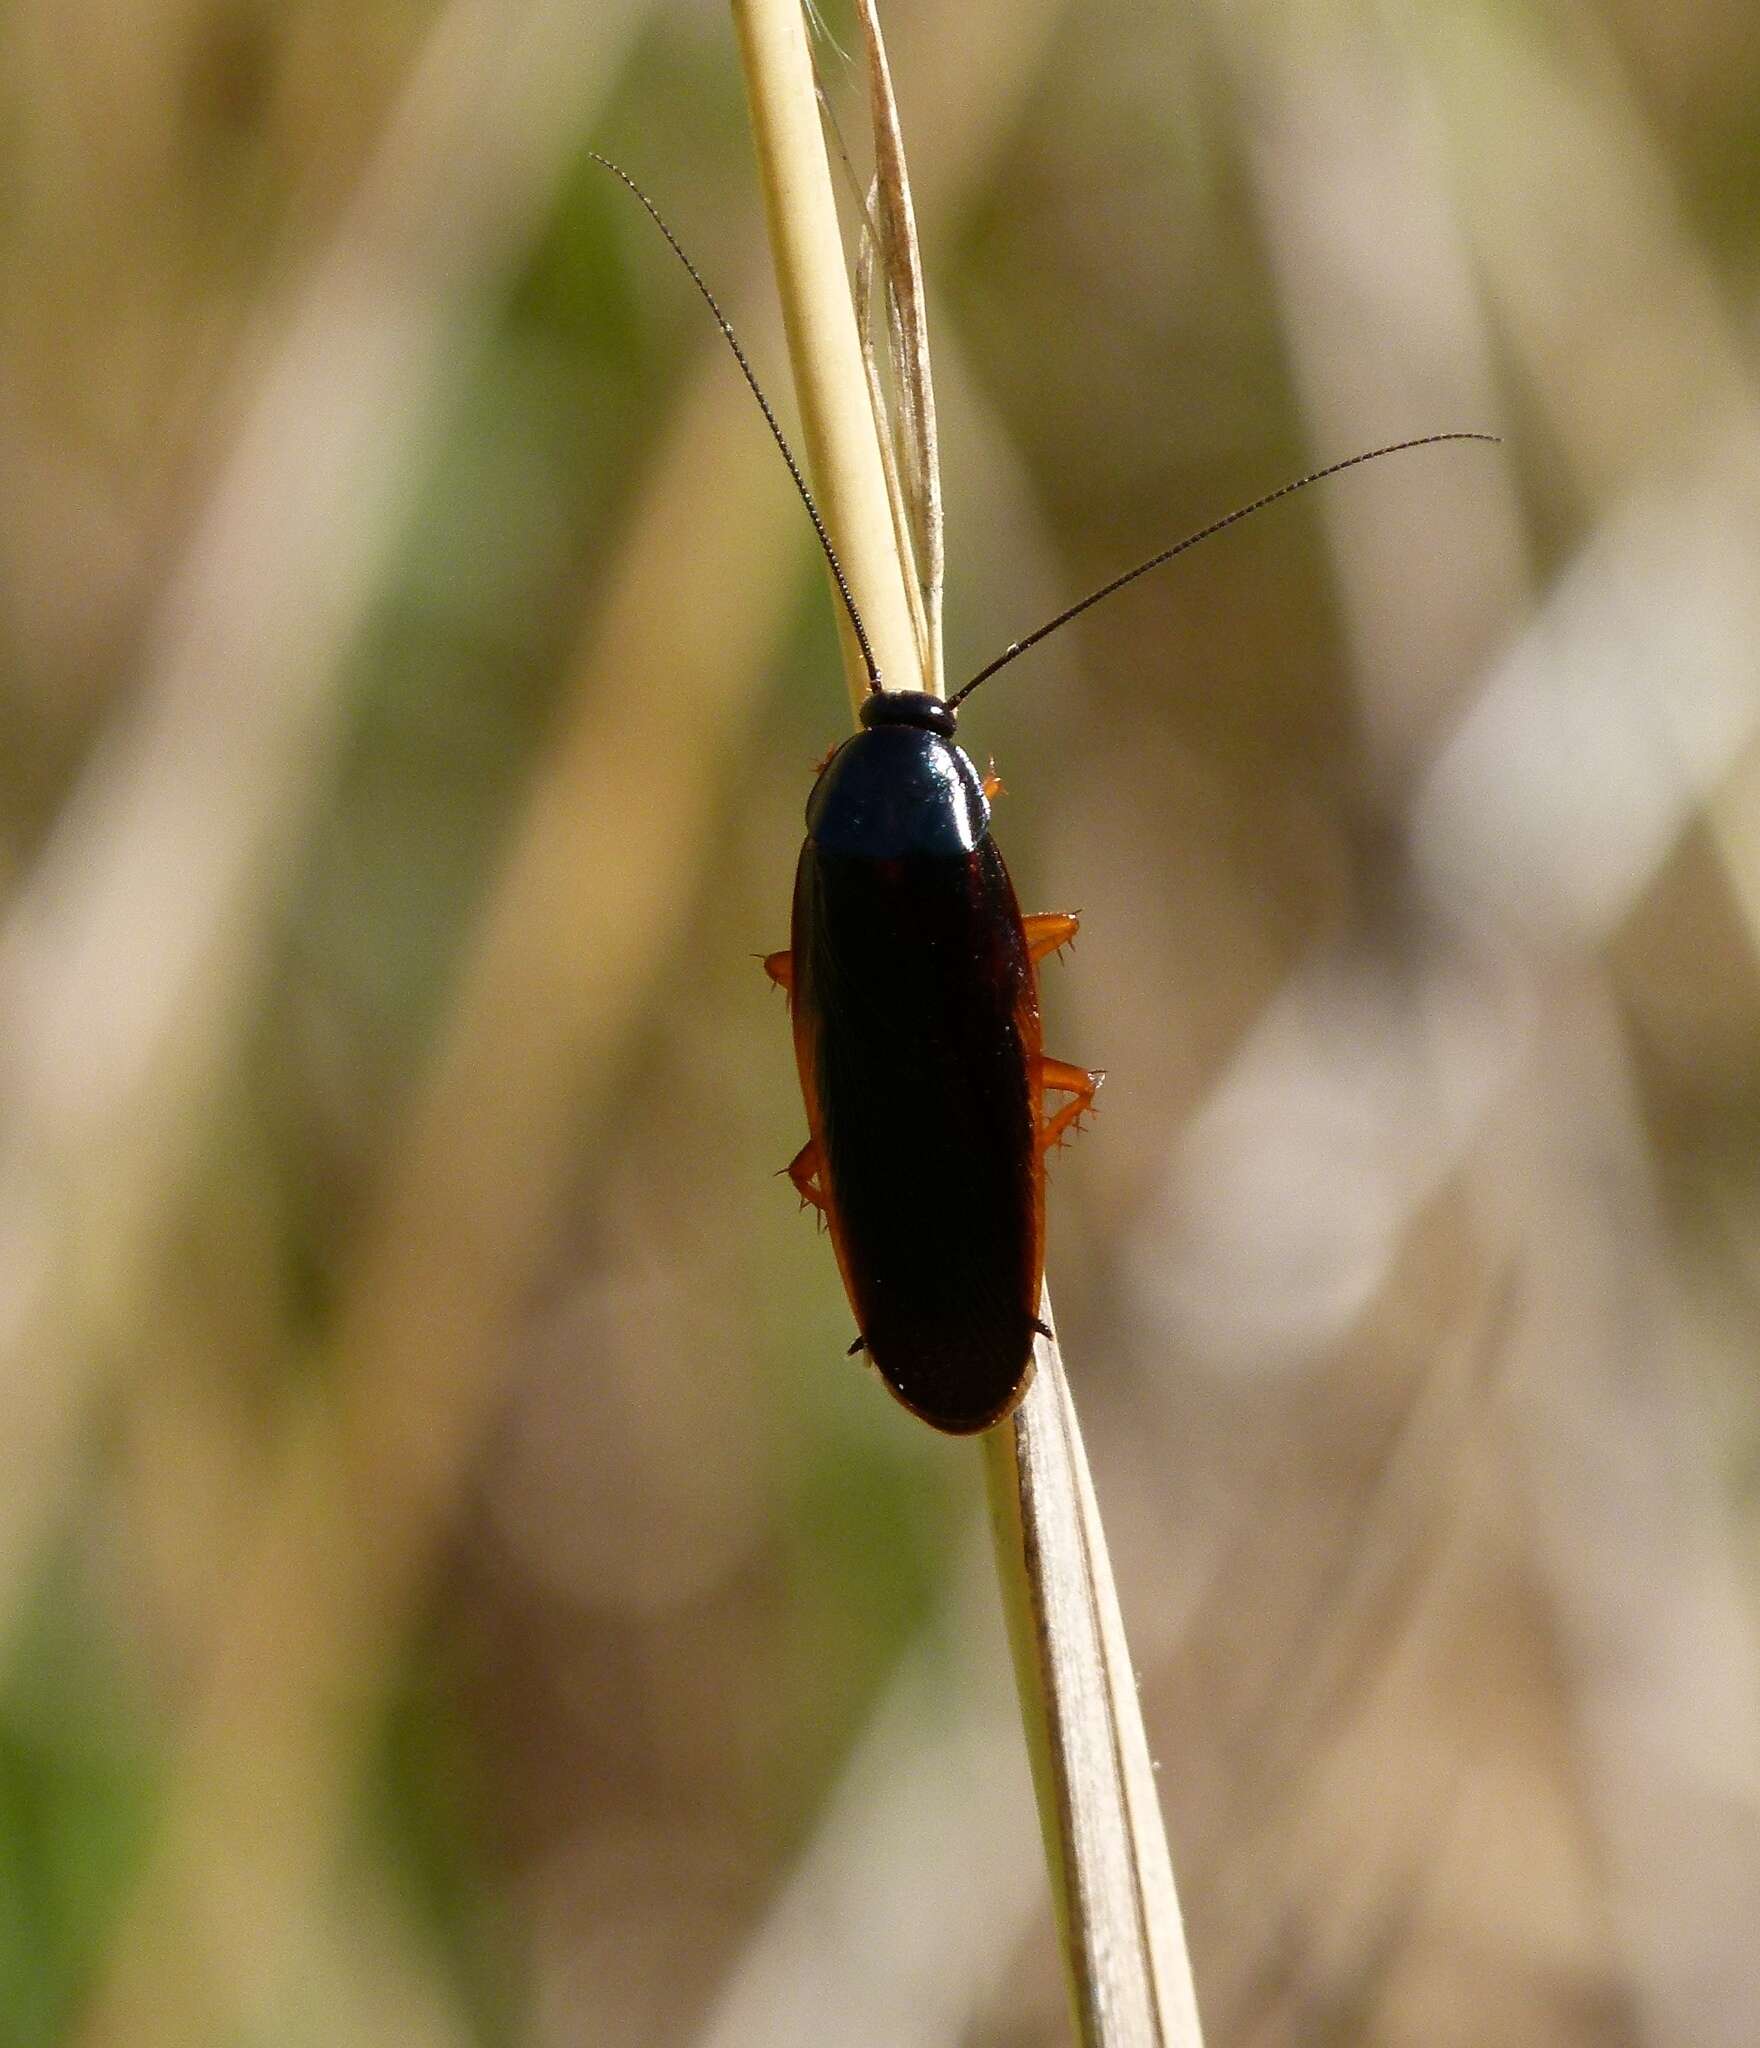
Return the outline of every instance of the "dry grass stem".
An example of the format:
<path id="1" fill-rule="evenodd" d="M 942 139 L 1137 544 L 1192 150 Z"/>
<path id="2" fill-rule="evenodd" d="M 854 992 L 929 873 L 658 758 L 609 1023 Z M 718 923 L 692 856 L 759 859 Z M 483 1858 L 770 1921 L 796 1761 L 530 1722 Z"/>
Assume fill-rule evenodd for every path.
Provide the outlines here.
<path id="1" fill-rule="evenodd" d="M 1139 1700 L 1099 1512 L 1058 1344 L 1041 1339 L 1033 1384 L 1011 1422 L 987 1435 L 983 1445 L 1001 1573 L 1047 1849 L 1081 2039 L 1108 2048 L 1196 2048 L 1202 2038 L 1180 1911 Z M 1052 1319 L 1048 1293 L 1041 1312 Z"/>
<path id="2" fill-rule="evenodd" d="M 1055 1344 L 1042 1347 L 1034 1384 L 1014 1419 L 984 1439 L 999 1566 L 1074 2007 L 1083 2041 L 1092 2044 L 1195 2044 L 1200 2038 L 1181 1921 L 1136 1691 L 1093 1490 Z M 827 404 L 826 377 L 847 380 L 837 417 L 873 390 L 854 320 L 841 244 L 823 231 L 836 223 L 830 171 L 810 82 L 810 55 L 797 0 L 735 0 L 783 293 L 812 308 L 788 319 L 803 407 Z M 876 16 L 864 10 L 876 120 L 882 284 L 896 310 L 904 364 L 894 372 L 912 418 L 902 435 L 909 468 L 933 455 L 934 433 L 920 271 L 901 140 Z M 885 487 L 878 436 L 852 433 L 840 444 L 821 436 L 813 466 L 836 545 L 845 545 L 830 508 L 858 500 L 877 523 L 880 513 L 863 480 L 870 474 Z M 934 562 L 941 546 L 938 498 L 922 487 L 912 522 Z M 906 591 L 913 573 L 889 510 L 885 529 L 892 552 L 883 587 Z M 849 312 L 854 351 L 803 350 L 803 338 L 844 330 L 825 300 Z M 860 473 L 846 488 L 821 465 L 844 453 Z M 775 132 L 785 120 L 803 127 L 810 110 L 812 133 Z M 879 523 L 862 540 L 877 546 Z"/>
<path id="3" fill-rule="evenodd" d="M 924 688 L 924 673 L 870 399 L 819 111 L 812 61 L 797 0 L 734 0 L 733 16 L 738 33 L 778 283 L 812 476 L 822 512 L 869 636 L 882 677 L 890 687 Z M 839 623 L 852 704 L 866 692 L 867 679 L 840 604 Z"/>

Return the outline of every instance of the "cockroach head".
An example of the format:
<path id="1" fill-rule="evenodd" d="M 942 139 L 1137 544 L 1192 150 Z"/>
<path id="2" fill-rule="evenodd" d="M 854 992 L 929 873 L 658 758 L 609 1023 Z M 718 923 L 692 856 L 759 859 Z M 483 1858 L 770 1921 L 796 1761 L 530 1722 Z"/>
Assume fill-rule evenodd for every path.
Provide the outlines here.
<path id="1" fill-rule="evenodd" d="M 929 731 L 944 739 L 953 739 L 957 725 L 957 715 L 953 707 L 943 699 L 926 693 L 898 690 L 875 690 L 864 699 L 859 714 L 863 729 L 900 725 Z"/>

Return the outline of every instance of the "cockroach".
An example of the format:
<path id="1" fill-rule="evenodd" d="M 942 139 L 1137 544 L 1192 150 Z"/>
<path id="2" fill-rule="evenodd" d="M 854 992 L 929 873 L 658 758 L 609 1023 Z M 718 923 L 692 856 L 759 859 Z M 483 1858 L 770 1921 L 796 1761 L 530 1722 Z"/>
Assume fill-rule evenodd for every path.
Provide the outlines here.
<path id="1" fill-rule="evenodd" d="M 764 964 L 790 995 L 795 1050 L 810 1137 L 786 1171 L 802 1197 L 824 1213 L 864 1348 L 896 1398 L 939 1430 L 969 1434 L 997 1423 L 1021 1397 L 1030 1372 L 1044 1260 L 1045 1153 L 1091 1104 L 1102 1076 L 1043 1054 L 1036 963 L 1076 935 L 1075 915 L 1023 916 L 991 829 L 986 787 L 956 738 L 951 705 L 920 692 L 872 690 L 862 706 L 861 731 L 836 750 L 813 786 L 794 890 L 790 948 Z"/>
<path id="2" fill-rule="evenodd" d="M 1078 615 L 1187 549 L 1288 495 L 1364 461 L 1446 441 L 1496 439 L 1477 433 L 1437 433 L 1362 452 L 1284 484 L 1122 573 L 1007 649 L 948 699 L 884 686 L 854 597 L 813 495 L 737 338 L 708 286 L 647 194 L 613 161 L 594 155 L 642 203 L 706 301 L 760 407 L 806 508 L 859 646 L 869 684 L 858 731 L 826 757 L 809 796 L 793 894 L 791 946 L 764 959 L 767 974 L 786 990 L 809 1138 L 785 1171 L 802 1199 L 824 1217 L 859 1333 L 850 1353 L 865 1352 L 896 1399 L 936 1429 L 956 1435 L 985 1431 L 1010 1415 L 1030 1384 L 1044 1269 L 1046 1156 L 1092 1107 L 1102 1073 L 1048 1057 L 1042 1049 L 1037 964 L 1076 937 L 1075 914 L 1024 915 L 989 827 L 994 790 L 956 741 L 958 708 L 981 683 Z"/>

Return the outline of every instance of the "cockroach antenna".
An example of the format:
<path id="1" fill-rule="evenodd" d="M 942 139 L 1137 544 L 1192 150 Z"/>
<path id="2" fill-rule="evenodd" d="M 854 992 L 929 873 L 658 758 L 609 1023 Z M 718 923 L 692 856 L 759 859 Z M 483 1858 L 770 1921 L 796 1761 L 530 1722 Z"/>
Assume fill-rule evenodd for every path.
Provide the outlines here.
<path id="1" fill-rule="evenodd" d="M 954 712 L 982 683 L 1092 607 L 1191 548 L 1296 493 L 1351 468 L 1411 450 L 1459 442 L 1498 444 L 1500 436 L 1474 431 L 1456 431 L 1415 437 L 1360 452 L 1287 482 L 1201 528 L 1112 579 L 1009 646 L 946 700 L 947 711 Z M 700 272 L 650 197 L 626 170 L 597 151 L 588 151 L 589 157 L 617 178 L 642 205 L 690 277 L 713 316 L 759 406 L 809 516 L 852 627 L 867 676 L 870 694 L 881 692 L 882 681 L 872 647 L 846 575 L 803 472 L 735 332 Z"/>
<path id="2" fill-rule="evenodd" d="M 873 650 L 849 583 L 822 516 L 797 459 L 733 329 L 711 289 L 652 199 L 626 170 L 596 150 L 586 154 L 619 180 L 644 208 L 688 274 L 712 314 L 762 412 L 808 514 L 853 629 L 872 693 L 882 690 L 882 681 Z"/>
<path id="3" fill-rule="evenodd" d="M 1353 467 L 1410 450 L 1456 442 L 1499 443 L 1498 435 L 1460 430 L 1412 438 L 1359 453 L 1327 465 L 1288 482 L 1207 525 L 1110 580 L 1004 650 L 948 699 L 949 708 L 956 710 L 980 684 L 1090 608 L 1104 601 L 1132 582 L 1206 540 L 1264 510 L 1276 502 Z"/>

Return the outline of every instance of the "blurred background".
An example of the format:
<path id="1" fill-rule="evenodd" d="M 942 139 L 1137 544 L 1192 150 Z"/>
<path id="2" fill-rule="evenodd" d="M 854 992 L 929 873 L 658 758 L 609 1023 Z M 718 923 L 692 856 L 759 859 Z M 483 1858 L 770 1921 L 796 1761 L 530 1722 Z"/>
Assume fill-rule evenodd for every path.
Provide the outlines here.
<path id="1" fill-rule="evenodd" d="M 642 177 L 716 286 L 791 419 L 729 21 L 712 0 L 29 0 L 5 10 L 0 437 L 0 2040 L 134 2048 L 639 2043 L 1031 2048 L 1069 2035 L 969 1445 L 934 1438 L 841 1356 L 851 1328 L 830 1255 L 774 1174 L 804 1135 L 782 1003 L 752 957 L 781 944 L 811 765 L 848 726 L 830 603 L 802 511 L 700 304 L 593 146 Z M 928 264 L 949 515 L 949 671 L 955 679 L 1114 570 L 1309 466 L 1412 433 L 1491 428 L 1505 443 L 1397 457 L 1271 511 L 1090 615 L 975 698 L 963 735 L 1007 780 L 997 826 L 1027 907 L 1083 911 L 1080 947 L 1047 975 L 1048 1048 L 1109 1072 L 1098 1121 L 1053 1167 L 1050 1275 L 1134 1641 L 1212 2048 L 1337 2043 L 1736 2048 L 1760 2038 L 1760 1070 L 1760 45 L 1749 0 L 1059 6 L 1056 0 L 895 0 L 885 13 Z M 826 86 L 859 156 L 861 82 L 827 43 Z"/>

